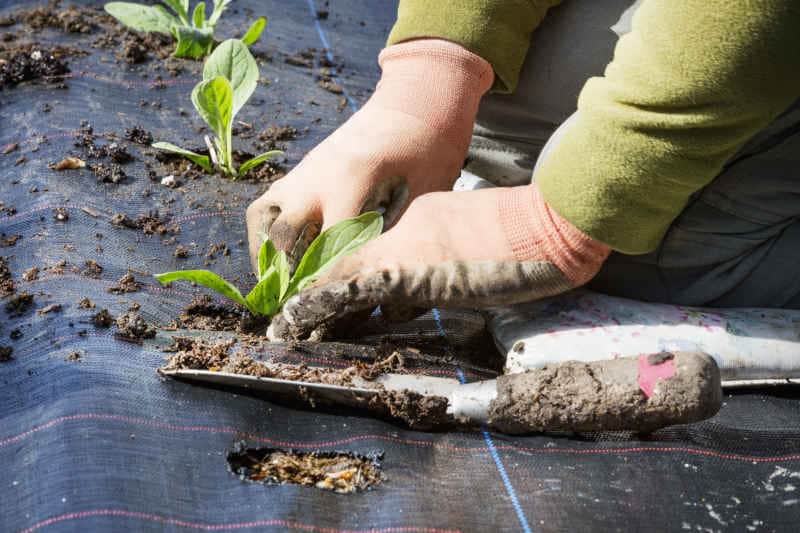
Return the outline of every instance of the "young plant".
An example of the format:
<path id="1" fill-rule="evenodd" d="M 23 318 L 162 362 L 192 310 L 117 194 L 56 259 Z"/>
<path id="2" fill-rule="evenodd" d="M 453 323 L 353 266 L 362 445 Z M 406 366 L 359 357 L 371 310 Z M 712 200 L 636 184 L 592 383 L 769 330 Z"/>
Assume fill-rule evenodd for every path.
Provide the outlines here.
<path id="1" fill-rule="evenodd" d="M 151 144 L 155 148 L 179 154 L 189 159 L 208 172 L 214 172 L 215 167 L 225 175 L 236 177 L 284 152 L 278 151 L 268 151 L 246 161 L 237 169 L 234 165 L 232 154 L 232 129 L 233 119 L 255 90 L 259 74 L 255 60 L 245 44 L 241 40 L 229 39 L 220 44 L 206 60 L 203 70 L 203 80 L 196 85 L 191 94 L 192 103 L 200 115 L 215 133 L 212 141 L 207 135 L 205 139 L 209 152 L 208 156 L 189 151 L 167 142 L 158 142 Z"/>
<path id="2" fill-rule="evenodd" d="M 213 272 L 206 270 L 187 270 L 163 273 L 155 276 L 158 281 L 165 285 L 177 280 L 186 280 L 202 285 L 219 293 L 246 307 L 253 315 L 270 317 L 278 312 L 286 301 L 316 280 L 344 256 L 351 253 L 380 234 L 383 228 L 383 219 L 377 212 L 367 212 L 357 217 L 341 221 L 320 234 L 311 244 L 302 258 L 293 275 L 290 275 L 287 257 L 283 251 L 277 251 L 271 241 L 265 239 L 258 255 L 258 284 L 244 297 L 237 288 Z"/>
<path id="3" fill-rule="evenodd" d="M 174 13 L 169 12 L 161 5 L 147 5 L 125 2 L 112 2 L 105 4 L 104 9 L 122 24 L 135 30 L 145 32 L 154 32 L 171 35 L 178 41 L 173 55 L 177 57 L 198 59 L 204 57 L 210 53 L 214 45 L 214 28 L 231 0 L 213 0 L 214 7 L 210 16 L 206 18 L 205 2 L 196 3 L 190 17 L 189 12 L 189 0 L 162 0 Z M 260 36 L 266 23 L 266 18 L 262 17 L 252 23 L 242 40 L 248 46 L 256 42 Z"/>

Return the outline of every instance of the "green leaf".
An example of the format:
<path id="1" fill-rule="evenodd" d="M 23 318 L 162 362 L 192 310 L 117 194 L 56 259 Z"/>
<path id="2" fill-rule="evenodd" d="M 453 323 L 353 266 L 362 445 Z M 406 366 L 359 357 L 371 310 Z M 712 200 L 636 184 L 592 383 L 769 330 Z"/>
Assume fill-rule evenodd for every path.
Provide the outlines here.
<path id="1" fill-rule="evenodd" d="M 188 0 L 162 0 L 162 2 L 172 9 L 175 13 L 185 25 L 189 25 L 188 14 Z"/>
<path id="2" fill-rule="evenodd" d="M 205 2 L 199 2 L 195 7 L 193 12 L 192 19 L 194 27 L 199 28 L 205 28 Z M 213 31 L 212 34 L 213 37 Z"/>
<path id="3" fill-rule="evenodd" d="M 260 17 L 251 25 L 241 40 L 245 45 L 250 46 L 256 42 L 257 42 L 263 31 L 267 21 L 266 17 Z"/>
<path id="4" fill-rule="evenodd" d="M 320 234 L 311 244 L 302 258 L 293 276 L 287 293 L 287 297 L 295 294 L 317 279 L 341 258 L 357 249 L 380 234 L 383 228 L 383 218 L 376 212 L 367 212 L 357 217 L 341 221 Z"/>
<path id="5" fill-rule="evenodd" d="M 209 157 L 186 150 L 167 142 L 156 142 L 151 145 L 154 148 L 182 155 L 204 169 L 206 171 L 213 174 L 213 169 L 211 165 Z"/>
<path id="6" fill-rule="evenodd" d="M 232 117 L 234 117 L 256 89 L 259 74 L 256 62 L 246 45 L 237 39 L 229 39 L 217 46 L 205 62 L 202 79 L 207 80 L 223 75 L 230 83 L 233 91 L 233 104 Z"/>
<path id="7" fill-rule="evenodd" d="M 181 24 L 179 20 L 170 14 L 161 6 L 150 6 L 125 2 L 112 2 L 105 4 L 104 10 L 124 25 L 135 30 L 145 32 L 154 32 L 166 34 L 171 34 L 172 26 Z"/>
<path id="8" fill-rule="evenodd" d="M 289 287 L 291 278 L 287 254 L 283 251 L 279 251 L 275 256 L 272 265 L 278 273 L 280 281 L 280 301 L 282 303 Z"/>
<path id="9" fill-rule="evenodd" d="M 155 275 L 156 279 L 160 282 L 165 285 L 177 280 L 184 280 L 193 282 L 213 290 L 241 304 L 249 307 L 245 299 L 237 288 L 213 272 L 206 270 L 184 270 L 164 273 Z"/>
<path id="10" fill-rule="evenodd" d="M 266 315 L 272 315 L 278 310 L 280 303 L 280 293 L 281 287 L 279 274 L 274 268 L 270 268 L 263 279 L 261 279 L 258 283 L 246 297 L 246 304 L 249 310 L 255 314 Z"/>
<path id="11" fill-rule="evenodd" d="M 233 95 L 230 83 L 225 77 L 219 76 L 209 80 L 200 82 L 194 87 L 190 97 L 198 112 L 216 134 L 218 138 L 224 142 L 227 130 L 231 126 L 232 112 L 232 103 Z"/>
<path id="12" fill-rule="evenodd" d="M 173 54 L 176 57 L 198 59 L 205 57 L 209 52 L 213 44 L 213 33 L 210 29 L 204 28 L 195 28 L 188 26 L 181 25 L 174 27 L 177 43 L 176 48 Z"/>
<path id="13" fill-rule="evenodd" d="M 215 26 L 223 12 L 231 0 L 214 0 L 214 9 L 208 21 L 208 25 L 213 28 Z"/>
<path id="14" fill-rule="evenodd" d="M 251 169 L 276 156 L 283 155 L 284 152 L 277 150 L 266 152 L 248 160 L 241 165 L 239 169 L 239 174 L 242 175 Z"/>
<path id="15" fill-rule="evenodd" d="M 258 260 L 258 277 L 261 281 L 269 268 L 272 264 L 275 256 L 277 255 L 277 251 L 273 243 L 265 239 L 259 251 Z"/>

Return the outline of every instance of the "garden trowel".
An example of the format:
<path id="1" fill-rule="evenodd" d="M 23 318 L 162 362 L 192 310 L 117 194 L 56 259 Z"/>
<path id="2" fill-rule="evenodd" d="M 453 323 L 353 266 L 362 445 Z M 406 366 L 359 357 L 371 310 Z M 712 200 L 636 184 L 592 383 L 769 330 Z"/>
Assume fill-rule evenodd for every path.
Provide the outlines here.
<path id="1" fill-rule="evenodd" d="M 524 433 L 540 431 L 604 431 L 617 430 L 650 431 L 670 425 L 694 422 L 713 416 L 721 405 L 720 372 L 711 356 L 698 352 L 666 352 L 655 354 L 584 363 L 572 361 L 488 380 L 464 383 L 458 380 L 410 373 L 385 373 L 371 380 L 354 375 L 348 386 L 260 377 L 208 370 L 161 370 L 162 374 L 182 380 L 235 388 L 296 400 L 305 405 L 330 404 L 364 409 L 374 414 L 399 419 L 418 429 L 429 429 L 459 426 L 487 426 L 505 433 Z"/>

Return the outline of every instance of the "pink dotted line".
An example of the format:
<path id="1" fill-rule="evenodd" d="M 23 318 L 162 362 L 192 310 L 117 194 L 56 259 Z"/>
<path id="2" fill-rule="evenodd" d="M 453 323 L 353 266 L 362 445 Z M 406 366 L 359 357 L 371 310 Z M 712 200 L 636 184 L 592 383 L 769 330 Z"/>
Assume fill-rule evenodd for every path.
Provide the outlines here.
<path id="1" fill-rule="evenodd" d="M 186 216 L 177 218 L 170 221 L 172 223 L 178 223 L 193 220 L 200 218 L 216 216 L 232 216 L 236 215 L 241 216 L 245 211 L 216 211 L 218 212 L 203 213 L 191 215 Z"/>
<path id="2" fill-rule="evenodd" d="M 188 521 L 154 514 L 116 509 L 98 509 L 86 511 L 67 513 L 43 520 L 22 531 L 22 533 L 30 533 L 47 526 L 61 522 L 103 516 L 134 518 L 169 525 L 184 527 L 198 530 L 219 531 L 252 528 L 257 527 L 275 527 L 288 528 L 317 533 L 458 533 L 458 530 L 423 527 L 402 527 L 404 526 L 364 530 L 354 530 L 326 527 L 292 521 L 277 519 L 220 524 L 212 524 Z"/>
<path id="3" fill-rule="evenodd" d="M 77 74 L 68 74 L 52 76 L 46 76 L 42 78 L 47 80 L 66 79 L 92 79 L 109 83 L 114 83 L 119 85 L 146 86 L 170 85 L 191 84 L 196 83 L 196 80 L 188 79 L 175 79 L 151 81 L 125 80 L 121 80 L 110 78 L 87 72 L 82 72 Z"/>
<path id="4" fill-rule="evenodd" d="M 229 434 L 275 446 L 300 449 L 328 448 L 365 440 L 378 440 L 421 447 L 443 449 L 448 451 L 472 453 L 489 451 L 489 447 L 461 447 L 435 441 L 415 440 L 376 434 L 363 434 L 342 439 L 318 443 L 281 441 L 243 432 L 232 428 L 220 427 L 172 425 L 128 416 L 98 413 L 85 413 L 59 417 L 46 423 L 4 440 L 0 440 L 0 447 L 20 441 L 32 435 L 65 422 L 87 420 L 118 421 L 146 426 L 162 430 L 194 432 L 202 432 L 214 434 Z M 684 453 L 734 461 L 748 462 L 755 464 L 800 460 L 800 454 L 760 457 L 727 453 L 688 447 L 670 447 L 642 446 L 621 448 L 585 449 L 581 450 L 560 448 L 538 448 L 510 445 L 496 445 L 494 449 L 536 454 L 596 455 L 607 455 L 637 453 Z"/>

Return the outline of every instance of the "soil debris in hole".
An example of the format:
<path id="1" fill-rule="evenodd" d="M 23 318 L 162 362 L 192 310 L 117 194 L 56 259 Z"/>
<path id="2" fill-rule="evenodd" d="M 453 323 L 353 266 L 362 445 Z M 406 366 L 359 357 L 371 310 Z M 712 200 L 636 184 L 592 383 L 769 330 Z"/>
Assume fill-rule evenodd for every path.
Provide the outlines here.
<path id="1" fill-rule="evenodd" d="M 112 326 L 115 322 L 114 318 L 107 309 L 104 308 L 98 312 L 91 316 L 91 320 L 92 324 L 96 327 L 101 328 L 108 328 Z"/>
<path id="2" fill-rule="evenodd" d="M 142 284 L 136 280 L 132 273 L 129 272 L 121 277 L 117 282 L 117 285 L 108 288 L 107 291 L 113 294 L 120 294 L 136 292 L 140 290 L 142 286 Z"/>
<path id="3" fill-rule="evenodd" d="M 138 310 L 131 309 L 117 318 L 116 323 L 118 335 L 126 339 L 137 340 L 153 338 L 156 336 L 156 330 L 153 326 L 146 322 L 140 314 Z"/>
<path id="4" fill-rule="evenodd" d="M 7 362 L 13 359 L 13 348 L 9 346 L 0 346 L 0 362 Z"/>
<path id="5" fill-rule="evenodd" d="M 348 452 L 318 451 L 306 452 L 268 448 L 248 448 L 246 443 L 242 441 L 236 444 L 227 457 L 230 470 L 243 480 L 268 484 L 283 484 L 287 483 L 308 486 L 343 494 L 348 494 L 362 491 L 382 482 L 384 478 L 380 462 L 384 455 L 375 453 L 364 455 Z"/>
<path id="6" fill-rule="evenodd" d="M 79 351 L 72 351 L 67 358 L 70 361 L 77 362 L 81 360 L 82 358 L 82 353 Z"/>
<path id="7" fill-rule="evenodd" d="M 71 71 L 66 64 L 52 52 L 45 50 L 35 49 L 31 51 L 18 51 L 8 58 L 3 58 L 0 62 L 0 88 L 17 84 L 25 81 L 55 77 L 60 78 Z"/>

